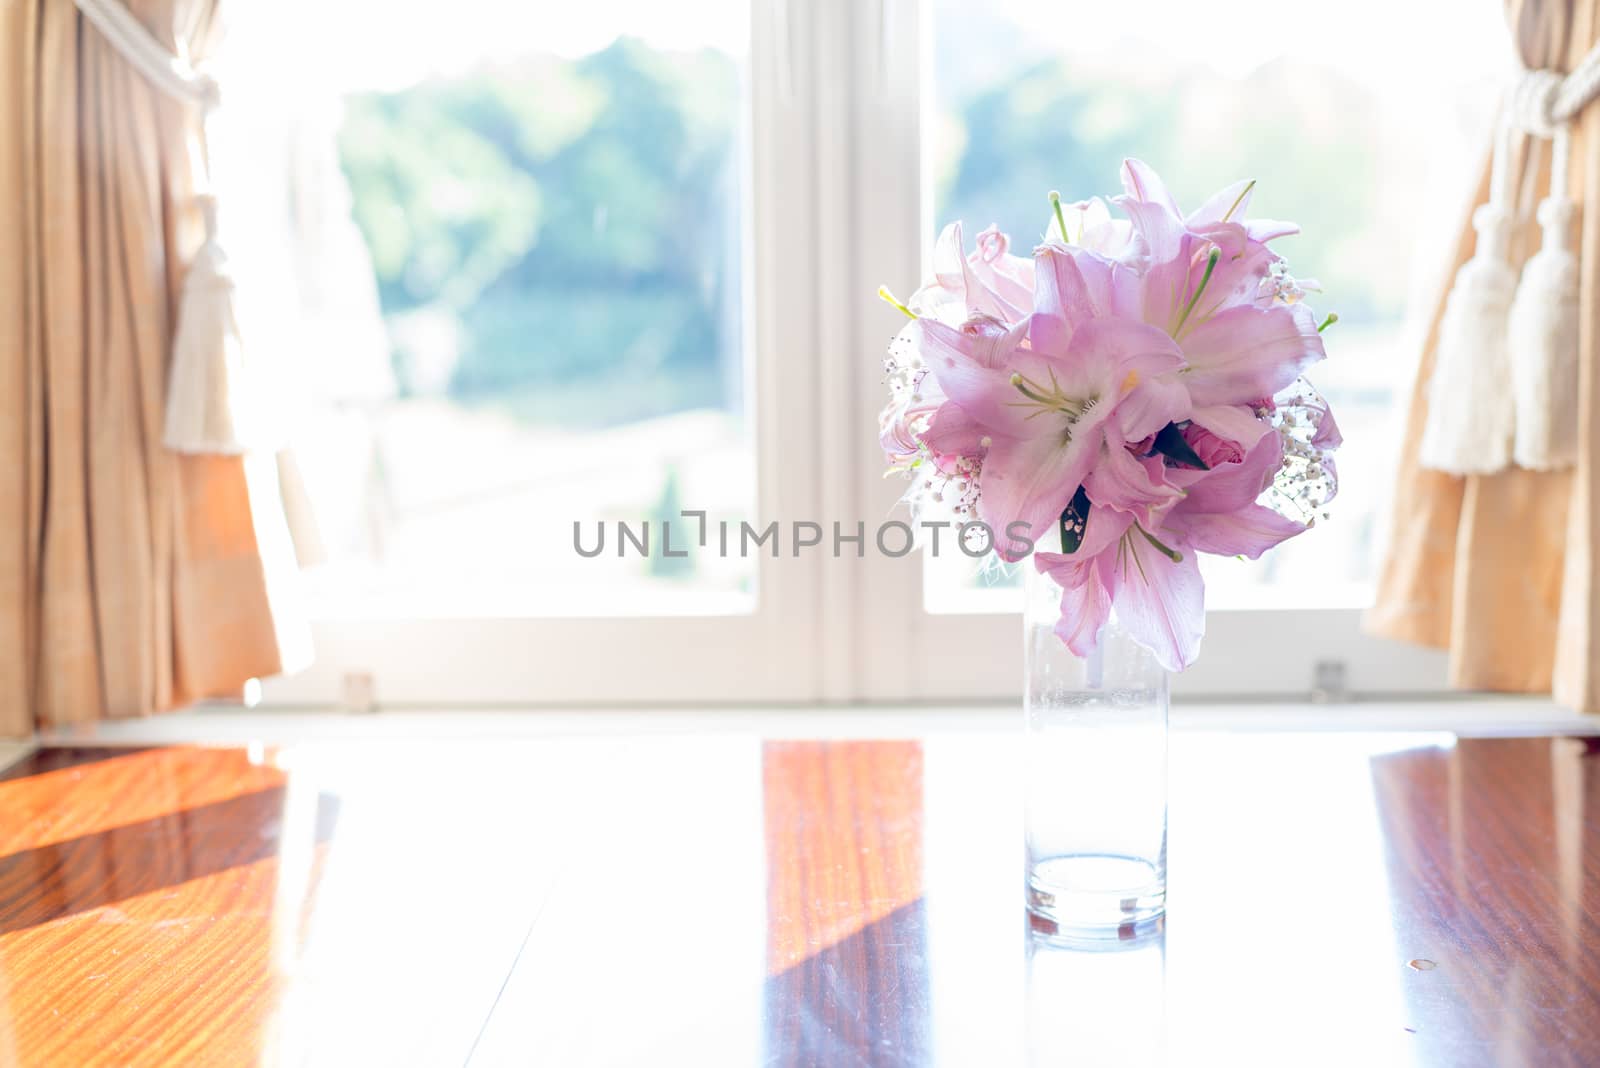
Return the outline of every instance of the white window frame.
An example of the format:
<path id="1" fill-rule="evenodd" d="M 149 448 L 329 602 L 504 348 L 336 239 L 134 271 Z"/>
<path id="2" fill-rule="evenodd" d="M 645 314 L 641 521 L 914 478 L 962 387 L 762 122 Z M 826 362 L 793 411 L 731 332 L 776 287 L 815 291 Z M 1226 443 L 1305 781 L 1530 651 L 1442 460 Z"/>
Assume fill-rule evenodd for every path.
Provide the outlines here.
<path id="1" fill-rule="evenodd" d="M 300 675 L 264 681 L 262 699 L 272 705 L 338 705 L 345 702 L 347 680 L 369 678 L 376 700 L 386 706 L 657 704 L 814 700 L 821 696 L 817 655 L 824 602 L 821 561 L 813 554 L 774 559 L 764 551 L 756 558 L 756 606 L 747 614 L 643 617 L 431 619 L 320 618 L 312 623 L 317 662 Z M 765 0 L 753 4 L 743 143 L 748 146 L 743 188 L 748 224 L 744 261 L 747 402 L 757 469 L 756 528 L 818 513 L 819 460 L 810 449 L 784 446 L 814 440 L 820 397 L 814 354 L 823 342 L 813 290 L 819 273 L 812 243 L 815 207 L 806 195 L 814 153 L 814 102 L 805 87 L 812 80 L 810 27 L 800 17 L 803 6 Z M 799 177 L 801 196 L 780 198 L 764 194 Z M 790 553 L 787 530 L 780 532 L 782 553 Z M 553 516 L 565 525 L 582 516 Z"/>
<path id="2" fill-rule="evenodd" d="M 933 614 L 924 609 L 921 558 L 835 557 L 825 550 L 790 556 L 787 528 L 797 519 L 873 528 L 893 515 L 900 487 L 884 479 L 873 428 L 882 399 L 881 352 L 899 324 L 871 295 L 881 281 L 906 289 L 926 273 L 935 221 L 922 137 L 930 94 L 931 21 L 921 0 L 752 0 L 746 202 L 751 213 L 746 285 L 759 523 L 780 522 L 783 557 L 758 559 L 758 607 L 744 616 L 643 618 L 321 621 L 314 627 L 318 664 L 298 677 L 269 682 L 264 696 L 276 704 L 337 704 L 347 675 L 371 675 L 380 702 L 405 705 L 823 702 L 1015 699 L 1021 690 L 1020 622 L 1016 614 Z M 1446 689 L 1443 654 L 1363 636 L 1357 610 L 1245 610 L 1210 611 L 1203 657 L 1174 683 L 1181 696 L 1305 695 L 1320 661 L 1340 663 L 1352 693 L 1426 694 Z"/>

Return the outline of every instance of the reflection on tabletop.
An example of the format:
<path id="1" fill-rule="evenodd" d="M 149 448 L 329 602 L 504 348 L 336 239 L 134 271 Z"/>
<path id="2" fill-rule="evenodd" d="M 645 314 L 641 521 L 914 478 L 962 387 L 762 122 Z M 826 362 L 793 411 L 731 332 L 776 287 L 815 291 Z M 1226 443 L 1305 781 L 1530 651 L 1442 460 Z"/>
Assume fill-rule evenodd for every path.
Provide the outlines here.
<path id="1" fill-rule="evenodd" d="M 1006 729 L 931 730 L 918 739 L 846 740 L 769 738 L 748 726 L 700 733 L 498 739 L 307 741 L 274 748 L 43 749 L 0 777 L 0 1063 L 191 1063 L 200 1051 L 239 1063 L 672 1065 L 1293 1063 L 1564 1064 L 1600 1046 L 1600 940 L 1593 888 L 1600 879 L 1600 790 L 1595 742 L 1575 738 L 1459 739 L 1454 734 L 1173 732 L 1169 911 L 1163 929 L 1087 944 L 1029 924 L 1021 907 L 1017 732 Z"/>

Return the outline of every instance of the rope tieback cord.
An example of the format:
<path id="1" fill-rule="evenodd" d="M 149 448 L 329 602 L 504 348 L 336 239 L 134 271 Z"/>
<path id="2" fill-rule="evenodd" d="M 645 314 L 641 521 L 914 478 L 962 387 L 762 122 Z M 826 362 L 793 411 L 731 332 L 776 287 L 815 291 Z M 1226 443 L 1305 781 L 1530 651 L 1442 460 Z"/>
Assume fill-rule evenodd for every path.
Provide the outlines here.
<path id="1" fill-rule="evenodd" d="M 1528 133 L 1552 140 L 1555 134 L 1600 94 L 1600 45 L 1596 45 L 1570 73 L 1565 75 L 1551 70 L 1521 70 L 1508 102 L 1509 116 L 1515 126 Z"/>
<path id="2" fill-rule="evenodd" d="M 1558 198 L 1565 198 L 1568 163 L 1568 130 L 1571 120 L 1600 95 L 1600 44 L 1597 44 L 1569 74 L 1543 69 L 1521 69 L 1506 100 L 1505 117 L 1509 127 L 1553 142 L 1552 195 Z"/>
<path id="3" fill-rule="evenodd" d="M 122 0 L 75 0 L 76 6 L 126 61 L 134 67 L 153 85 L 176 99 L 193 103 L 208 111 L 217 107 L 221 101 L 217 81 L 193 67 L 186 57 L 172 54 L 139 22 Z"/>

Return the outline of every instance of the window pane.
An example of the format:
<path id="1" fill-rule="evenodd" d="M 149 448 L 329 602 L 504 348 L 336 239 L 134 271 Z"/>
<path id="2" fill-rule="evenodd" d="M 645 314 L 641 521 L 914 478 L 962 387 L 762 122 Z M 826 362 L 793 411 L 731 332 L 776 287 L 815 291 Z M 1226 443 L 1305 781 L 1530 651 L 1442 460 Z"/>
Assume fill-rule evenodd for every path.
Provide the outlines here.
<path id="1" fill-rule="evenodd" d="M 1469 10 L 1448 0 L 1366 0 L 1336 5 L 1274 5 L 1266 18 L 1254 5 L 1155 0 L 1071 7 L 1028 0 L 934 0 L 933 117 L 927 133 L 937 222 L 962 219 L 968 236 L 995 222 L 1024 250 L 1043 235 L 1050 189 L 1070 200 L 1117 192 L 1120 161 L 1134 155 L 1153 165 L 1186 207 L 1238 178 L 1257 178 L 1252 214 L 1299 222 L 1305 233 L 1274 244 L 1299 275 L 1317 278 L 1325 288 L 1314 304 L 1341 317 L 1328 336 L 1329 359 L 1309 375 L 1335 407 L 1346 442 L 1338 457 L 1342 489 L 1329 521 L 1256 562 L 1206 559 L 1210 606 L 1336 607 L 1366 603 L 1374 577 L 1400 424 L 1419 344 L 1418 317 L 1432 311 L 1441 238 L 1460 222 L 1491 94 L 1489 75 L 1503 68 L 1504 31 L 1499 12 L 1487 5 Z M 933 611 L 1011 610 L 1020 603 L 1009 587 L 952 559 L 927 564 L 927 607 Z M 1450 27 L 1450 48 L 1422 47 L 1442 26 Z"/>
<path id="2" fill-rule="evenodd" d="M 355 0 L 317 11 L 318 30 L 346 43 L 338 63 L 343 114 L 333 142 L 382 312 L 374 359 L 342 351 L 306 374 L 314 395 L 294 441 L 330 561 L 315 574 L 320 608 L 330 614 L 561 616 L 749 611 L 754 601 L 754 559 L 663 556 L 660 523 L 686 508 L 705 510 L 711 523 L 749 518 L 755 497 L 744 294 L 747 3 L 724 0 L 683 9 L 639 2 L 569 4 L 557 18 L 543 6 L 462 0 L 444 6 Z M 616 523 L 651 521 L 650 556 L 617 557 Z M 574 552 L 574 522 L 590 547 L 604 522 L 606 551 L 590 560 Z M 672 533 L 676 551 L 699 533 L 680 519 Z"/>

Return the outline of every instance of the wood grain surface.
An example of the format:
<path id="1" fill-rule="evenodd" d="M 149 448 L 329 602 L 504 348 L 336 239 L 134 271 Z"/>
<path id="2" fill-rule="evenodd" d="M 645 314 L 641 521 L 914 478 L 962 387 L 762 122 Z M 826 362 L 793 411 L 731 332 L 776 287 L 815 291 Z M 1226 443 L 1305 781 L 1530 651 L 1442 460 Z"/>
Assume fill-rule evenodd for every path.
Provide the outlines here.
<path id="1" fill-rule="evenodd" d="M 767 1065 L 921 1063 L 928 1059 L 928 989 L 923 900 L 922 749 L 916 741 L 793 741 L 768 743 L 763 750 L 763 801 L 767 867 Z"/>
<path id="2" fill-rule="evenodd" d="M 1028 924 L 1021 909 L 1017 735 L 999 728 L 887 740 L 784 739 L 741 730 L 627 737 L 368 743 L 322 741 L 275 748 L 44 749 L 0 775 L 0 1065 L 567 1065 L 1262 1064 L 1586 1065 L 1600 1063 L 1600 753 L 1584 738 L 1464 739 L 1446 735 L 1175 732 L 1172 746 L 1171 901 L 1165 930 L 1129 943 L 1070 944 Z"/>

